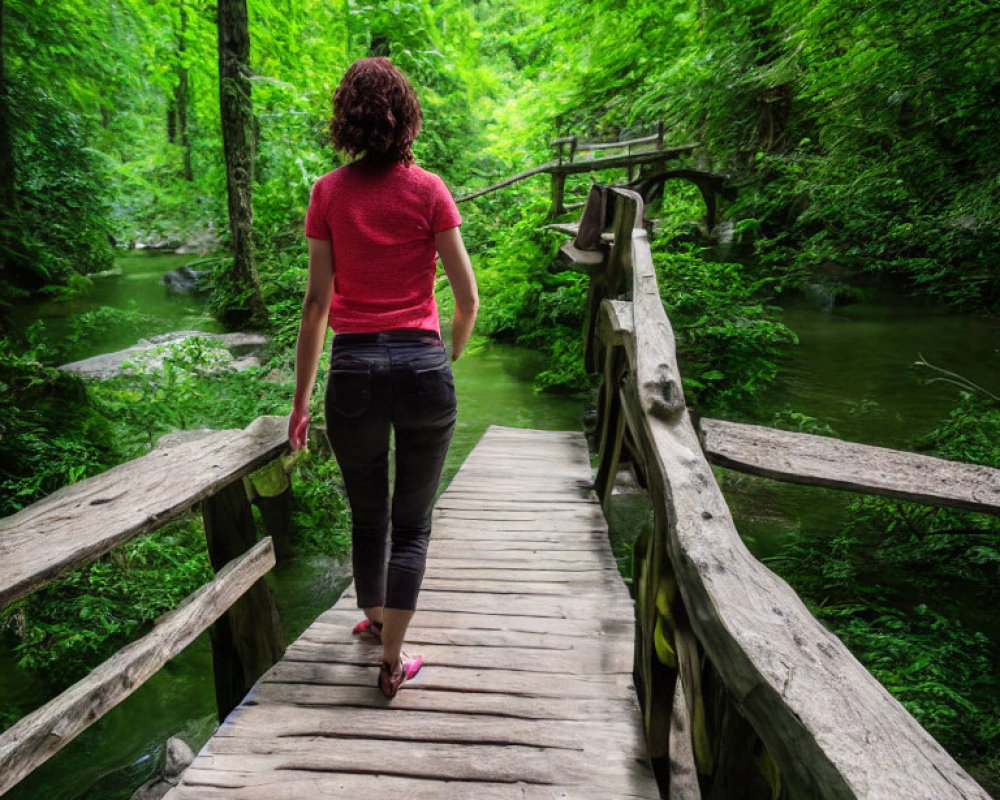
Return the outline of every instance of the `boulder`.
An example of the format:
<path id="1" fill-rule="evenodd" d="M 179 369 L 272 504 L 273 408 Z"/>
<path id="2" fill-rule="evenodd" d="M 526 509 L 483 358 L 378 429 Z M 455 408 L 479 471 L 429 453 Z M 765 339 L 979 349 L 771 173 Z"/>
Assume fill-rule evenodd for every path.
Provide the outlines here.
<path id="1" fill-rule="evenodd" d="M 179 782 L 181 774 L 194 759 L 194 752 L 184 741 L 176 737 L 171 737 L 166 744 L 164 760 L 158 775 L 154 777 L 138 788 L 131 796 L 131 800 L 159 800 Z"/>
<path id="2" fill-rule="evenodd" d="M 230 357 L 224 368 L 240 370 L 260 365 L 258 360 L 248 357 L 268 343 L 269 339 L 265 334 L 248 332 L 224 334 L 208 333 L 196 331 L 180 331 L 156 336 L 140 341 L 137 345 L 117 352 L 105 354 L 62 365 L 58 369 L 76 373 L 86 378 L 109 378 L 124 373 L 124 363 L 141 362 L 145 369 L 155 368 L 162 359 L 161 355 L 167 347 L 193 337 L 199 337 L 211 340 L 229 352 L 244 356 L 237 361 Z"/>
<path id="3" fill-rule="evenodd" d="M 211 274 L 211 270 L 199 270 L 189 266 L 183 266 L 165 273 L 159 282 L 166 286 L 168 290 L 180 294 L 200 293 L 206 290 L 205 279 Z"/>

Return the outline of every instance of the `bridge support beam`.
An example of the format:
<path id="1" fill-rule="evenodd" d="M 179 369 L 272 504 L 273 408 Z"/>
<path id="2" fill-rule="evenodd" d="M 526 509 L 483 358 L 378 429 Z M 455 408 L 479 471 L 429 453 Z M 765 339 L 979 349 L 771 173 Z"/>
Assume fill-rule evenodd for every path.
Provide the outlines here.
<path id="1" fill-rule="evenodd" d="M 260 676 L 281 658 L 285 648 L 284 633 L 271 589 L 261 578 L 212 627 L 211 636 L 218 714 L 221 721 L 236 707 Z M 256 542 L 255 524 L 250 503 L 242 482 L 237 479 L 203 502 L 202 509 L 210 563 L 216 571 L 254 546 Z"/>
<path id="2" fill-rule="evenodd" d="M 566 211 L 563 203 L 565 190 L 566 173 L 562 172 L 551 172 L 551 191 L 552 203 L 549 214 L 549 220 L 555 220 Z"/>

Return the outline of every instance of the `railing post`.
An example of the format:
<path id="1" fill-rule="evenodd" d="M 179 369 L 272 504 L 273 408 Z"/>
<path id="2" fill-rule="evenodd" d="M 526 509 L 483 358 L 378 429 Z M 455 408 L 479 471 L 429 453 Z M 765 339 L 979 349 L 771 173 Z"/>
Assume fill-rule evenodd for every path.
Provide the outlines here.
<path id="1" fill-rule="evenodd" d="M 211 628 L 211 637 L 218 713 L 220 722 L 236 707 L 259 677 L 279 660 L 285 649 L 284 634 L 271 589 L 260 579 Z M 256 541 L 255 526 L 251 507 L 241 480 L 236 480 L 221 489 L 203 502 L 202 508 L 209 558 L 214 570 L 218 571 L 229 561 L 253 547 Z"/>
<path id="2" fill-rule="evenodd" d="M 562 172 L 554 171 L 551 174 L 552 182 L 551 191 L 552 199 L 552 203 L 549 214 L 549 218 L 553 220 L 565 212 L 565 208 L 563 204 L 566 174 Z"/>

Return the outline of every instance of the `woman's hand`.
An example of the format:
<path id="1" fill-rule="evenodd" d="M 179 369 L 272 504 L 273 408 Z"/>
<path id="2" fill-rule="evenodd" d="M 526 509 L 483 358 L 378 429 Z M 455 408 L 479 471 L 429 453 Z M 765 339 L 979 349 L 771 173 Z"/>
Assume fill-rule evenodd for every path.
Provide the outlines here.
<path id="1" fill-rule="evenodd" d="M 288 426 L 288 439 L 290 447 L 293 452 L 303 449 L 308 445 L 308 426 L 310 421 L 310 417 L 307 411 L 303 411 L 294 405 L 292 411 L 289 417 Z"/>

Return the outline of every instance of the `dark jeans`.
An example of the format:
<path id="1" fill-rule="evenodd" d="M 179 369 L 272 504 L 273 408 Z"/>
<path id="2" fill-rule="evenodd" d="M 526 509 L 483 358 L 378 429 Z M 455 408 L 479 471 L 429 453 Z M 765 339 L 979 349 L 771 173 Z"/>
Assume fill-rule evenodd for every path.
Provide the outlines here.
<path id="1" fill-rule="evenodd" d="M 453 376 L 441 341 L 433 332 L 391 331 L 378 334 L 344 334 L 334 337 L 325 406 L 329 440 L 342 472 L 352 513 L 352 558 L 358 606 L 414 610 L 424 572 L 434 497 L 456 420 L 456 401 Z M 390 429 L 395 430 L 395 480 L 391 500 L 389 489 L 389 455 Z M 386 562 L 391 522 L 391 548 Z"/>

